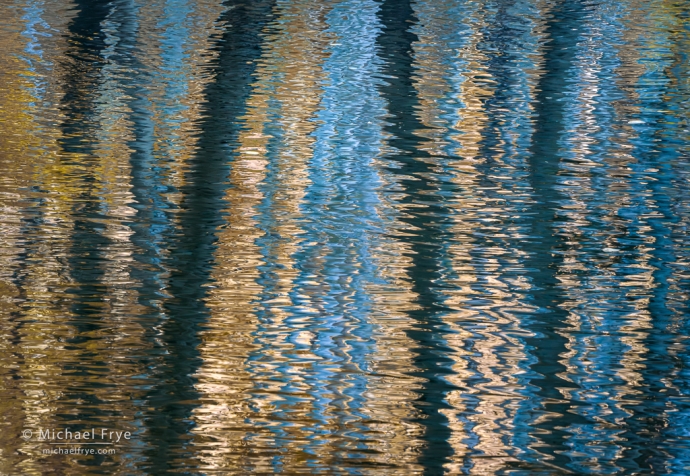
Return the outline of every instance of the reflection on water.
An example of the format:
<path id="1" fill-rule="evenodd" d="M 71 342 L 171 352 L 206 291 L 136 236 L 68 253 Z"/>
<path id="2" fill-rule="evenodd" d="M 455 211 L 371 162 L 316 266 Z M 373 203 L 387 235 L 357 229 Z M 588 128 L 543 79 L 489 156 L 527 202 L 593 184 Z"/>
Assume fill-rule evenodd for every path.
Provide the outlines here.
<path id="1" fill-rule="evenodd" d="M 687 474 L 690 470 L 690 351 L 686 337 L 690 283 L 690 124 L 690 7 L 680 1 L 482 0 L 255 0 L 53 1 L 0 1 L 0 241 L 0 392 L 3 414 L 0 436 L 0 471 L 4 474 L 241 474 L 245 473 L 420 474 Z M 68 456 L 44 453 L 47 442 L 21 438 L 22 430 L 95 428 L 131 431 L 132 438 L 117 444 L 115 454 Z"/>

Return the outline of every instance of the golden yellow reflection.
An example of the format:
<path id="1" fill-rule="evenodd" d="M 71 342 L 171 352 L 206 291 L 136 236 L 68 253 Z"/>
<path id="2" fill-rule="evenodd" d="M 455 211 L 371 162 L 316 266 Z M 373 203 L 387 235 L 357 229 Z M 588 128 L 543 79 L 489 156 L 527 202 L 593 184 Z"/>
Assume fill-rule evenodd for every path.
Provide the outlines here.
<path id="1" fill-rule="evenodd" d="M 200 349 L 204 364 L 197 374 L 203 404 L 195 413 L 200 441 L 206 442 L 200 458 L 207 468 L 241 468 L 245 464 L 249 441 L 266 456 L 254 453 L 251 465 L 258 469 L 270 470 L 277 446 L 276 437 L 267 427 L 273 401 L 280 394 L 282 385 L 278 380 L 271 384 L 271 370 L 285 359 L 284 352 L 292 346 L 279 331 L 287 314 L 284 307 L 292 304 L 289 295 L 297 275 L 293 255 L 298 249 L 300 207 L 308 181 L 306 169 L 313 152 L 314 117 L 320 100 L 323 74 L 319 59 L 324 57 L 328 37 L 322 33 L 326 27 L 324 17 L 330 7 L 306 2 L 295 2 L 287 5 L 276 7 L 277 25 L 264 39 L 266 45 L 257 67 L 254 91 L 247 102 L 248 113 L 241 120 L 244 125 L 238 139 L 225 199 L 228 204 L 228 225 L 218 233 L 219 240 L 213 277 L 214 286 L 207 295 L 211 318 Z M 267 315 L 275 328 L 267 331 L 276 338 L 267 349 L 256 342 L 257 318 L 255 307 L 263 288 L 258 284 L 260 267 L 264 259 L 256 242 L 263 234 L 257 220 L 261 203 L 266 197 L 260 189 L 268 174 L 267 148 L 279 140 L 279 153 L 272 164 L 281 181 L 279 192 L 272 197 L 275 226 L 271 231 L 282 238 L 271 254 L 280 266 L 274 273 L 273 298 L 264 302 Z M 287 429 L 293 442 L 304 441 L 308 435 L 300 426 L 309 424 L 309 405 L 305 402 L 292 409 L 306 418 Z M 251 363 L 248 357 L 260 348 L 272 364 L 264 366 Z M 256 390 L 257 379 L 266 379 L 265 398 L 251 399 Z M 287 467 L 300 461 L 299 454 L 294 447 L 281 463 Z M 296 386 L 303 380 L 301 373 L 310 371 L 296 367 L 290 376 Z"/>

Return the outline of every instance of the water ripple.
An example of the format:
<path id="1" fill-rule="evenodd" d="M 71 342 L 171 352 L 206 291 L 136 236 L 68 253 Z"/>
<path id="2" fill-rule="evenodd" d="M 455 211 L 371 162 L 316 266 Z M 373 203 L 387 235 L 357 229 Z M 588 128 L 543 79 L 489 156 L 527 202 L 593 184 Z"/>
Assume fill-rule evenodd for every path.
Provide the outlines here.
<path id="1" fill-rule="evenodd" d="M 686 192 L 690 167 L 688 7 L 678 1 L 394 0 L 273 0 L 37 1 L 0 2 L 0 164 L 0 394 L 4 401 L 0 451 L 0 472 L 8 474 L 246 474 L 686 474 L 690 465 L 687 319 L 690 288 L 690 201 Z M 109 428 L 132 433 L 112 454 L 52 455 L 45 440 L 20 438 L 24 430 Z"/>

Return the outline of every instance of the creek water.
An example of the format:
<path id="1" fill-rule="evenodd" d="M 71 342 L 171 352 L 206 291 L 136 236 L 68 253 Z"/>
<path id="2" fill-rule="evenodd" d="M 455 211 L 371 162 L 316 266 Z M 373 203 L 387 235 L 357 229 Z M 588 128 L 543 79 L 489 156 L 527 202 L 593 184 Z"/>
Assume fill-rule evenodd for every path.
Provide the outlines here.
<path id="1" fill-rule="evenodd" d="M 0 474 L 420 474 L 523 475 L 690 474 L 690 378 L 689 369 L 690 217 L 690 5 L 682 0 L 51 0 L 1 0 L 0 17 Z M 46 429 L 88 433 L 93 428 L 130 433 L 119 441 L 49 440 Z M 70 447 L 98 448 L 98 454 L 63 455 L 52 450 Z"/>

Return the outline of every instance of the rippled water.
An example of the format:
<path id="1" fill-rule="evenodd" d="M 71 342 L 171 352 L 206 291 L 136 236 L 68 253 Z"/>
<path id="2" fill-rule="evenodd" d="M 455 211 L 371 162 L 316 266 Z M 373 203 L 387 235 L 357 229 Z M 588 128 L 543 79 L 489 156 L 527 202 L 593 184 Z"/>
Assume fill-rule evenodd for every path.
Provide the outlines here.
<path id="1" fill-rule="evenodd" d="M 421 474 L 522 475 L 690 474 L 690 350 L 688 341 L 690 278 L 690 4 L 683 0 L 171 0 L 1 0 L 0 13 L 0 457 L 1 474 Z M 83 431 L 93 428 L 131 432 L 108 456 L 45 454 L 52 443 L 36 438 L 45 429 Z"/>

